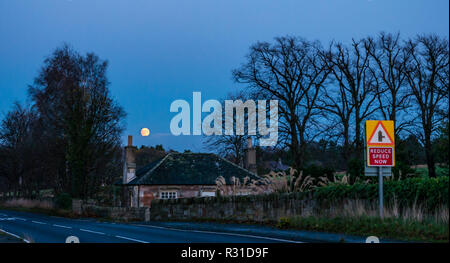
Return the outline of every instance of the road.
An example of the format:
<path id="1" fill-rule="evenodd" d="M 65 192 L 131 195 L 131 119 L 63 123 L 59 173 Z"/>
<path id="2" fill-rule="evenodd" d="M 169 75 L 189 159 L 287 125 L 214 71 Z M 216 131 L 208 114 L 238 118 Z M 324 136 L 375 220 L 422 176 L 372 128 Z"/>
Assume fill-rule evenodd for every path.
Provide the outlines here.
<path id="1" fill-rule="evenodd" d="M 65 243 L 68 237 L 72 236 L 77 237 L 80 243 L 191 243 L 264 243 L 293 242 L 288 240 L 251 235 L 202 231 L 183 230 L 133 223 L 128 224 L 126 223 L 102 222 L 92 219 L 72 219 L 39 214 L 6 210 L 0 210 L 0 231 L 7 234 L 21 239 L 25 242 L 46 243 Z"/>

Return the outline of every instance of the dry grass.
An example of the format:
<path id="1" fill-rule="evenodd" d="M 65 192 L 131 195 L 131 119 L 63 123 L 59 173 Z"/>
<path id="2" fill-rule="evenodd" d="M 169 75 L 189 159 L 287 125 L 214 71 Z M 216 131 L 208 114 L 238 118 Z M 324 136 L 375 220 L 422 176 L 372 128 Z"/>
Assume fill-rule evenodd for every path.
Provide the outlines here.
<path id="1" fill-rule="evenodd" d="M 308 217 L 312 216 L 317 217 L 340 218 L 379 217 L 379 207 L 378 202 L 374 201 L 358 200 L 346 200 L 340 203 L 332 203 L 325 207 L 317 207 L 315 203 L 306 203 L 298 217 Z M 438 224 L 449 224 L 449 210 L 448 206 L 442 205 L 432 213 L 426 212 L 426 209 L 416 203 L 410 206 L 401 208 L 395 200 L 390 203 L 384 205 L 384 218 L 391 218 L 415 221 L 416 222 L 429 222 L 431 221 Z"/>
<path id="2" fill-rule="evenodd" d="M 234 177 L 231 178 L 231 184 L 227 186 L 225 179 L 221 176 L 216 179 L 216 188 L 224 195 L 232 195 L 255 194 L 264 194 L 276 192 L 280 193 L 301 192 L 310 190 L 317 186 L 324 185 L 326 181 L 324 178 L 319 178 L 317 183 L 311 176 L 304 176 L 302 170 L 296 177 L 296 169 L 290 168 L 288 173 L 284 172 L 270 172 L 269 174 L 263 175 L 261 179 L 257 180 L 251 180 L 246 176 L 242 181 L 238 178 Z"/>
<path id="3" fill-rule="evenodd" d="M 325 176 L 315 178 L 309 175 L 305 176 L 303 171 L 298 172 L 291 167 L 286 171 L 276 172 L 272 171 L 268 174 L 262 176 L 261 180 L 254 180 L 249 184 L 255 194 L 259 194 L 275 192 L 280 193 L 303 192 L 311 190 L 317 187 L 325 186 L 331 184 L 349 184 L 349 179 L 348 175 L 338 176 L 334 175 L 333 181 L 331 181 Z M 369 183 L 371 180 L 365 180 L 361 183 Z"/>
<path id="4" fill-rule="evenodd" d="M 320 207 L 309 204 L 311 209 L 306 209 L 308 205 L 299 213 L 285 217 L 281 217 L 277 223 L 277 227 L 282 228 L 290 228 L 304 230 L 337 233 L 343 233 L 363 236 L 374 235 L 383 238 L 389 238 L 401 240 L 409 240 L 425 242 L 448 242 L 449 234 L 449 211 L 448 206 L 442 205 L 432 213 L 426 213 L 422 207 L 415 204 L 409 207 L 401 208 L 394 202 L 385 206 L 383 219 L 379 218 L 378 203 L 359 200 L 345 200 L 345 202 L 330 204 L 326 207 Z"/>
<path id="5" fill-rule="evenodd" d="M 310 176 L 305 176 L 301 170 L 296 176 L 297 171 L 293 168 L 289 168 L 288 172 L 283 171 L 279 172 L 272 171 L 268 174 L 262 176 L 261 180 L 253 180 L 249 185 L 253 193 L 257 194 L 272 193 L 274 192 L 281 193 L 302 192 L 310 190 L 316 187 L 325 181 L 323 177 L 316 179 Z"/>
<path id="6" fill-rule="evenodd" d="M 216 190 L 221 192 L 220 193 L 225 196 L 230 195 L 234 196 L 239 195 L 247 195 L 252 193 L 250 186 L 250 181 L 249 177 L 245 177 L 242 181 L 238 178 L 233 176 L 231 179 L 231 184 L 227 185 L 225 178 L 221 176 L 219 176 L 216 180 Z"/>

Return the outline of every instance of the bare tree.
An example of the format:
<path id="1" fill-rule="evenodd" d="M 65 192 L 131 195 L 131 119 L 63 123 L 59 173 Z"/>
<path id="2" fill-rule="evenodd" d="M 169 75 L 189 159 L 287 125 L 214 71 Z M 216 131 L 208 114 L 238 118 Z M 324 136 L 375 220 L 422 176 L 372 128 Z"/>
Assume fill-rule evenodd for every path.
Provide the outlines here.
<path id="1" fill-rule="evenodd" d="M 246 143 L 245 135 L 222 135 L 218 136 L 208 136 L 207 141 L 206 142 L 209 148 L 214 150 L 218 152 L 222 156 L 228 159 L 234 163 L 238 165 L 242 165 L 244 160 L 245 149 Z"/>
<path id="2" fill-rule="evenodd" d="M 45 158 L 44 152 L 45 146 L 41 140 L 42 134 L 35 110 L 29 106 L 23 106 L 16 102 L 14 107 L 6 116 L 1 123 L 0 128 L 0 144 L 2 161 L 0 164 L 0 176 L 4 177 L 9 186 L 8 189 L 12 189 L 15 195 L 30 197 L 44 185 L 48 186 L 51 181 L 51 176 L 44 177 L 45 171 L 42 169 Z"/>
<path id="3" fill-rule="evenodd" d="M 362 151 L 363 147 L 362 128 L 363 121 L 374 113 L 378 109 L 374 106 L 377 94 L 374 83 L 374 77 L 371 71 L 370 65 L 369 54 L 365 51 L 362 40 L 360 41 L 353 40 L 349 48 L 341 43 L 332 44 L 330 50 L 323 56 L 326 63 L 332 74 L 331 75 L 336 83 L 337 91 L 333 93 L 329 92 L 334 88 L 331 87 L 326 90 L 323 97 L 323 108 L 330 113 L 335 114 L 343 127 L 344 145 L 345 154 L 350 155 L 350 149 L 352 145 L 356 150 L 357 157 L 361 158 Z M 354 140 L 350 143 L 352 131 L 354 135 Z"/>
<path id="4" fill-rule="evenodd" d="M 329 72 L 318 55 L 317 51 L 320 47 L 318 43 L 312 43 L 303 39 L 289 36 L 276 38 L 274 44 L 263 42 L 257 43 L 251 47 L 245 64 L 233 71 L 233 76 L 236 82 L 248 84 L 253 90 L 268 99 L 274 99 L 279 100 L 280 123 L 279 128 L 280 135 L 284 137 L 284 141 L 289 148 L 293 158 L 293 167 L 302 168 L 304 164 L 306 143 L 317 135 L 318 131 L 315 127 L 314 116 L 318 115 L 317 106 L 318 97 Z"/>
<path id="5" fill-rule="evenodd" d="M 420 122 L 419 129 L 414 129 L 421 131 L 419 135 L 425 148 L 427 163 L 430 177 L 436 177 L 435 166 L 435 160 L 432 148 L 432 140 L 439 128 L 439 124 L 443 119 L 442 115 L 438 114 L 443 107 L 448 107 L 448 93 L 442 92 L 445 87 L 445 79 L 448 78 L 449 56 L 448 41 L 435 35 L 423 35 L 409 40 L 406 44 L 406 50 L 411 57 L 411 61 L 407 66 L 407 77 L 410 90 L 414 97 Z"/>
<path id="6" fill-rule="evenodd" d="M 234 163 L 238 165 L 243 165 L 247 140 L 250 136 L 248 134 L 240 135 L 238 134 L 228 135 L 222 132 L 222 135 L 214 135 L 206 136 L 206 144 L 208 148 L 216 152 L 220 155 L 228 159 Z M 240 100 L 245 101 L 249 99 L 249 95 L 243 92 L 239 92 L 235 94 L 228 94 L 227 100 Z M 222 131 L 225 130 L 225 126 L 226 118 L 230 116 L 225 115 L 225 109 L 222 109 Z M 235 124 L 237 117 L 244 117 L 244 124 L 247 113 L 245 113 L 244 116 L 236 116 L 233 111 L 232 123 Z"/>
<path id="7" fill-rule="evenodd" d="M 388 34 L 381 32 L 377 39 L 367 38 L 365 42 L 365 47 L 367 51 L 374 63 L 373 72 L 376 77 L 377 96 L 380 112 L 385 120 L 393 120 L 395 124 L 395 135 L 398 136 L 405 126 L 409 124 L 411 120 L 408 116 L 407 110 L 410 106 L 410 94 L 407 88 L 406 65 L 409 58 L 408 54 L 403 47 L 399 33 L 395 34 Z"/>
<path id="8" fill-rule="evenodd" d="M 342 79 L 342 73 L 339 73 L 336 66 L 336 55 L 333 51 L 333 43 L 328 50 L 320 52 L 325 64 L 331 72 L 327 87 L 325 88 L 321 97 L 319 107 L 323 110 L 325 118 L 329 125 L 329 133 L 331 138 L 337 138 L 338 142 L 342 137 L 343 141 L 343 149 L 342 156 L 347 163 L 351 154 L 352 142 L 350 126 L 351 124 L 351 118 L 354 111 L 354 105 L 351 100 L 348 90 L 345 85 L 341 85 Z"/>

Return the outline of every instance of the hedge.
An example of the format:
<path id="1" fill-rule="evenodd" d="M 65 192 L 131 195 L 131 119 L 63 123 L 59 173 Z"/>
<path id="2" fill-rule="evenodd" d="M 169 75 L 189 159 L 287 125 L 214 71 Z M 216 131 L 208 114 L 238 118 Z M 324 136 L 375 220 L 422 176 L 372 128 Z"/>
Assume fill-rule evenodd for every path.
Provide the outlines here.
<path id="1" fill-rule="evenodd" d="M 449 177 L 439 177 L 435 178 L 411 178 L 398 181 L 387 181 L 383 183 L 384 198 L 387 203 L 395 201 L 401 206 L 416 204 L 430 210 L 434 209 L 440 205 L 448 205 L 449 201 Z M 356 183 L 358 184 L 349 185 L 335 184 L 323 187 L 315 188 L 313 195 L 314 199 L 322 201 L 329 200 L 357 199 L 370 200 L 378 200 L 378 184 L 366 184 Z"/>

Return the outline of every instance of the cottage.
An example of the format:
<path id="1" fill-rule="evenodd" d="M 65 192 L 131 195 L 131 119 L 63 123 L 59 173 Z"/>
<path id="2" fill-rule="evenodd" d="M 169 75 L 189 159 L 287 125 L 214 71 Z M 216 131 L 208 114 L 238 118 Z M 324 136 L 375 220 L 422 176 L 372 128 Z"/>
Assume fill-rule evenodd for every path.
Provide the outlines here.
<path id="1" fill-rule="evenodd" d="M 251 141 L 249 141 L 249 148 L 247 152 L 246 165 L 250 170 L 245 169 L 214 154 L 208 153 L 170 153 L 163 157 L 137 170 L 136 171 L 135 156 L 136 147 L 132 146 L 132 139 L 129 135 L 128 146 L 125 147 L 125 161 L 122 185 L 125 186 L 125 190 L 127 197 L 127 204 L 132 207 L 150 206 L 152 199 L 167 199 L 193 197 L 202 197 L 215 196 L 218 190 L 223 196 L 230 192 L 226 190 L 233 187 L 233 180 L 239 179 L 241 183 L 246 180 L 258 179 L 256 172 L 256 161 L 255 150 L 251 145 Z M 234 194 L 244 195 L 250 193 L 250 189 L 245 187 L 241 187 Z M 219 189 L 216 180 L 222 176 L 223 185 Z"/>

